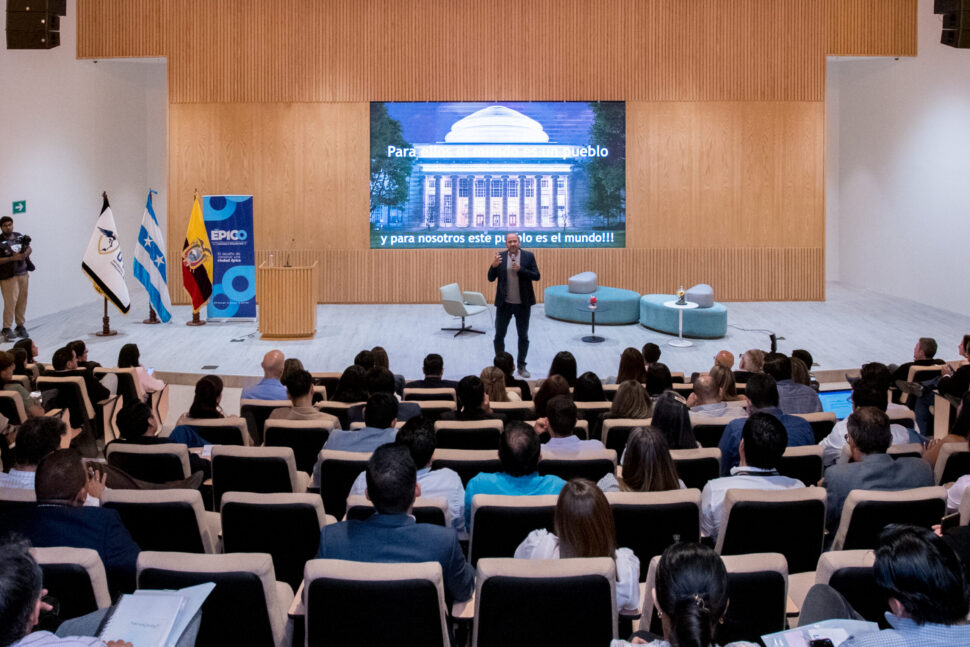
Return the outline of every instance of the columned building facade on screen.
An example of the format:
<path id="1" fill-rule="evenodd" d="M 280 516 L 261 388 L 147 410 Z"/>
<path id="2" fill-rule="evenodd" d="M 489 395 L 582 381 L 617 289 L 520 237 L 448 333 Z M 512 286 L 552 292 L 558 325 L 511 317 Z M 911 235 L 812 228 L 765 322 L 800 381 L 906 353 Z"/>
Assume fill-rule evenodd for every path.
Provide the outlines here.
<path id="1" fill-rule="evenodd" d="M 505 106 L 489 106 L 455 122 L 442 143 L 415 144 L 417 159 L 410 189 L 419 191 L 424 198 L 415 205 L 421 212 L 409 214 L 411 222 L 427 228 L 446 229 L 521 229 L 563 228 L 571 225 L 570 212 L 573 162 L 568 156 L 571 147 L 552 143 L 539 122 Z"/>

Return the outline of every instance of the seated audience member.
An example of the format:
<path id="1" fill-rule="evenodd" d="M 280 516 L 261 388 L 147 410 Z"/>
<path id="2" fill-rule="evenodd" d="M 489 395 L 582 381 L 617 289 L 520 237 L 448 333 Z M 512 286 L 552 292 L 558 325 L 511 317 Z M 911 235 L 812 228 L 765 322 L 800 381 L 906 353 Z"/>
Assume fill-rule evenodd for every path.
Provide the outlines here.
<path id="1" fill-rule="evenodd" d="M 934 468 L 939 459 L 940 446 L 945 443 L 967 443 L 970 438 L 970 392 L 963 397 L 956 420 L 948 435 L 944 438 L 932 441 L 922 457 Z M 970 474 L 964 474 L 951 484 L 943 484 L 948 487 L 947 512 L 954 512 L 958 510 L 963 496 L 970 484 Z"/>
<path id="2" fill-rule="evenodd" d="M 654 595 L 663 630 L 662 638 L 644 630 L 634 633 L 634 644 L 647 644 L 651 647 L 692 646 L 701 647 L 716 647 L 715 633 L 717 628 L 722 622 L 729 605 L 727 572 L 721 557 L 708 547 L 697 543 L 678 542 L 668 547 L 661 556 L 657 567 L 655 588 L 653 592 L 647 591 L 647 595 Z M 755 643 L 737 641 L 725 647 L 756 647 Z M 624 641 L 613 641 L 616 647 L 630 645 Z"/>
<path id="3" fill-rule="evenodd" d="M 765 353 L 758 349 L 749 349 L 741 355 L 739 363 L 739 370 L 733 372 L 736 382 L 742 383 L 746 383 L 753 374 L 758 374 L 763 373 L 763 369 L 765 358 Z"/>
<path id="4" fill-rule="evenodd" d="M 35 382 L 35 378 L 32 370 L 28 370 L 27 365 L 27 353 L 22 349 L 18 348 L 14 348 L 9 351 L 14 359 L 14 368 L 13 375 L 26 376 L 30 379 L 31 388 L 33 388 Z"/>
<path id="5" fill-rule="evenodd" d="M 607 400 L 604 391 L 602 381 L 594 372 L 588 371 L 580 375 L 573 390 L 573 398 L 574 402 L 603 402 Z"/>
<path id="6" fill-rule="evenodd" d="M 537 418 L 545 417 L 547 415 L 546 408 L 547 404 L 550 399 L 559 395 L 571 396 L 570 387 L 565 378 L 559 375 L 552 375 L 543 381 L 541 385 L 534 395 L 534 403 Z"/>
<path id="7" fill-rule="evenodd" d="M 515 421 L 506 425 L 500 440 L 499 455 L 502 471 L 495 473 L 480 473 L 469 481 L 465 489 L 465 526 L 471 528 L 471 511 L 474 494 L 515 495 L 533 495 L 558 494 L 565 484 L 564 480 L 554 475 L 539 476 L 537 469 L 540 458 L 540 441 L 534 429 L 525 423 Z"/>
<path id="8" fill-rule="evenodd" d="M 74 351 L 77 361 L 78 367 L 86 370 L 93 375 L 93 369 L 95 368 L 102 367 L 100 363 L 88 360 L 88 350 L 84 341 L 82 340 L 74 340 L 67 343 L 66 346 Z"/>
<path id="9" fill-rule="evenodd" d="M 840 647 L 954 646 L 970 644 L 970 626 L 967 622 L 970 602 L 965 571 L 957 555 L 947 542 L 929 530 L 915 526 L 895 524 L 886 527 L 881 533 L 873 567 L 875 582 L 879 589 L 888 596 L 889 609 L 884 616 L 890 628 L 849 637 Z M 800 625 L 836 618 L 861 619 L 842 595 L 828 585 L 818 584 L 811 588 L 803 604 Z"/>
<path id="10" fill-rule="evenodd" d="M 59 449 L 50 453 L 39 462 L 36 472 L 35 489 L 38 505 L 10 510 L 0 516 L 0 537 L 14 532 L 30 540 L 33 545 L 45 547 L 62 546 L 97 550 L 106 569 L 109 585 L 114 590 L 133 591 L 135 582 L 135 564 L 139 551 L 116 510 L 84 505 L 88 495 L 100 497 L 104 488 L 103 479 L 89 466 L 87 474 L 79 452 L 73 449 Z"/>
<path id="11" fill-rule="evenodd" d="M 377 393 L 389 393 L 399 401 L 397 415 L 397 419 L 403 422 L 421 415 L 421 406 L 414 402 L 401 401 L 395 392 L 394 375 L 387 369 L 379 366 L 375 366 L 366 372 L 367 390 L 371 396 Z M 348 408 L 348 419 L 351 423 L 364 421 L 363 404 Z"/>
<path id="12" fill-rule="evenodd" d="M 892 372 L 892 377 L 893 385 L 897 380 L 908 381 L 909 369 L 913 366 L 932 366 L 944 364 L 944 361 L 935 357 L 938 348 L 937 343 L 934 338 L 923 337 L 918 340 L 913 352 L 913 361 L 904 363 L 893 370 L 892 366 L 889 367 Z"/>
<path id="13" fill-rule="evenodd" d="M 814 364 L 814 359 L 810 352 L 804 349 L 794 349 L 791 354 L 791 359 L 798 359 L 802 362 L 810 373 Z"/>
<path id="14" fill-rule="evenodd" d="M 203 439 L 190 425 L 178 425 L 168 437 L 158 436 L 158 428 L 157 421 L 152 413 L 150 405 L 141 401 L 136 401 L 125 404 L 118 413 L 116 422 L 121 438 L 120 442 L 138 444 L 158 444 L 177 443 L 184 444 L 188 447 L 200 447 L 211 444 Z M 195 453 L 189 452 L 190 471 L 195 472 L 202 472 L 204 480 L 211 477 L 211 463 Z"/>
<path id="15" fill-rule="evenodd" d="M 445 590 L 449 599 L 456 601 L 465 601 L 471 598 L 475 584 L 475 571 L 464 558 L 455 529 L 428 524 L 418 524 L 410 514 L 415 498 L 421 494 L 421 486 L 418 482 L 416 467 L 407 447 L 400 445 L 384 445 L 376 449 L 368 462 L 366 472 L 366 495 L 378 512 L 363 521 L 353 520 L 323 526 L 317 558 L 370 562 L 400 563 L 437 562 L 441 565 Z M 385 393 L 374 397 L 386 398 Z"/>
<path id="16" fill-rule="evenodd" d="M 961 364 L 955 372 L 949 364 L 943 364 L 943 375 L 937 384 L 937 388 L 941 394 L 961 398 L 970 390 L 970 335 L 965 335 L 958 347 L 958 352 L 962 358 Z"/>
<path id="17" fill-rule="evenodd" d="M 440 420 L 470 421 L 496 419 L 506 422 L 506 415 L 492 412 L 488 406 L 489 401 L 485 393 L 484 386 L 480 378 L 476 376 L 466 376 L 459 381 L 456 391 L 458 402 L 458 411 L 447 411 L 441 415 Z"/>
<path id="18" fill-rule="evenodd" d="M 283 372 L 284 362 L 284 354 L 278 350 L 272 350 L 265 354 L 261 364 L 264 375 L 263 379 L 255 385 L 245 387 L 242 391 L 240 399 L 269 400 L 286 400 L 286 391 L 280 380 Z"/>
<path id="19" fill-rule="evenodd" d="M 839 525 L 843 506 L 850 491 L 855 489 L 894 491 L 935 485 L 933 469 L 921 458 L 909 457 L 893 458 L 886 453 L 892 441 L 889 420 L 884 411 L 874 407 L 858 407 L 847 419 L 848 442 L 852 462 L 830 466 L 825 472 L 821 484 L 827 489 L 827 524 L 830 534 L 834 535 Z"/>
<path id="20" fill-rule="evenodd" d="M 495 356 L 493 360 L 493 365 L 502 370 L 505 377 L 506 386 L 516 386 L 520 388 L 522 401 L 528 401 L 532 400 L 532 395 L 529 383 L 525 380 L 516 378 L 514 374 L 515 370 L 515 366 L 514 359 L 510 353 L 504 351 Z"/>
<path id="21" fill-rule="evenodd" d="M 27 420 L 18 430 L 16 445 L 14 449 L 14 463 L 8 474 L 0 472 L 0 487 L 7 488 L 34 490 L 36 467 L 43 457 L 55 450 L 68 448 L 71 440 L 71 434 L 68 428 L 60 418 L 51 416 L 40 416 Z"/>
<path id="22" fill-rule="evenodd" d="M 457 388 L 457 382 L 452 380 L 446 380 L 442 379 L 443 371 L 443 360 L 440 354 L 432 353 L 425 356 L 423 363 L 423 371 L 424 379 L 420 380 L 415 380 L 407 382 L 405 386 L 409 388 Z"/>
<path id="23" fill-rule="evenodd" d="M 601 437 L 602 422 L 607 419 L 630 419 L 645 420 L 651 418 L 652 408 L 651 402 L 643 385 L 633 380 L 629 380 L 620 384 L 614 397 L 609 411 L 598 415 L 595 425 L 591 426 L 590 437 Z"/>
<path id="24" fill-rule="evenodd" d="M 357 452 L 371 452 L 381 445 L 394 442 L 397 432 L 396 425 L 397 421 L 398 401 L 392 393 L 375 393 L 367 400 L 363 410 L 365 427 L 358 430 L 333 430 L 324 445 L 324 449 Z"/>
<path id="25" fill-rule="evenodd" d="M 199 379 L 195 386 L 194 397 L 187 416 L 192 419 L 212 419 L 225 417 L 220 405 L 223 388 L 223 381 L 217 375 L 206 375 Z"/>
<path id="26" fill-rule="evenodd" d="M 27 389 L 18 381 L 12 381 L 15 368 L 15 363 L 13 355 L 8 352 L 0 351 L 0 381 L 3 384 L 2 389 L 8 391 L 13 391 L 17 393 L 28 416 L 32 417 L 45 415 L 43 409 L 33 402 Z"/>
<path id="27" fill-rule="evenodd" d="M 643 356 L 640 351 L 631 347 L 624 349 L 620 357 L 617 376 L 609 382 L 618 384 L 631 379 L 645 385 L 647 372 Z"/>
<path id="28" fill-rule="evenodd" d="M 793 356 L 790 358 L 791 366 L 792 381 L 797 385 L 807 386 L 817 392 L 816 386 L 812 386 L 812 380 L 811 375 L 803 360 Z"/>
<path id="29" fill-rule="evenodd" d="M 142 389 L 146 393 L 150 393 L 162 390 L 165 386 L 164 382 L 150 374 L 148 370 L 140 364 L 140 353 L 136 344 L 130 343 L 124 345 L 119 352 L 118 361 L 118 368 L 131 368 L 135 369 L 136 377 Z"/>
<path id="30" fill-rule="evenodd" d="M 853 405 L 853 410 L 863 407 L 873 407 L 885 412 L 887 410 L 888 392 L 880 383 L 866 379 L 861 379 L 853 384 L 851 398 Z M 844 451 L 847 441 L 847 418 L 836 423 L 830 433 L 819 443 L 823 448 L 823 465 L 828 466 L 838 462 Z M 914 442 L 921 442 L 921 438 L 915 431 L 898 424 L 892 423 L 890 427 L 893 445 L 904 444 Z"/>
<path id="31" fill-rule="evenodd" d="M 767 356 L 763 368 L 763 372 L 774 377 L 779 395 L 779 407 L 784 414 L 802 414 L 818 412 L 822 410 L 820 399 L 816 391 L 809 386 L 795 383 L 792 379 L 792 370 L 790 358 L 780 353 L 772 353 Z"/>
<path id="32" fill-rule="evenodd" d="M 374 361 L 374 366 L 386 369 L 390 371 L 389 362 L 389 357 L 386 350 L 380 346 L 375 346 L 371 351 Z M 394 381 L 394 391 L 398 396 L 402 396 L 405 383 L 405 379 L 403 375 L 392 373 Z"/>
<path id="33" fill-rule="evenodd" d="M 707 418 L 744 417 L 745 413 L 741 407 L 731 406 L 724 402 L 719 388 L 712 375 L 699 375 L 693 382 L 693 391 L 687 402 L 690 409 L 690 421 L 700 421 Z"/>
<path id="34" fill-rule="evenodd" d="M 647 369 L 658 362 L 661 356 L 661 349 L 656 343 L 648 342 L 642 347 L 641 352 L 644 359 L 645 367 Z"/>
<path id="35" fill-rule="evenodd" d="M 461 535 L 465 532 L 464 517 L 464 487 L 459 475 L 449 468 L 431 469 L 432 458 L 436 447 L 436 439 L 433 422 L 422 417 L 416 417 L 406 422 L 397 433 L 394 444 L 406 447 L 417 467 L 417 482 L 421 489 L 421 497 L 443 498 L 449 503 L 445 522 Z M 366 472 L 362 472 L 355 481 L 350 491 L 350 495 L 366 495 Z"/>
<path id="36" fill-rule="evenodd" d="M 669 391 L 661 394 L 654 400 L 651 426 L 663 434 L 668 445 L 672 449 L 693 449 L 697 447 L 697 442 L 692 430 L 689 410 L 679 395 Z"/>
<path id="37" fill-rule="evenodd" d="M 79 369 L 77 363 L 74 351 L 65 346 L 56 350 L 52 357 L 52 371 L 46 373 L 53 377 L 82 377 L 84 381 L 89 400 L 93 405 L 111 396 L 112 392 L 106 385 L 99 381 L 85 369 Z M 111 375 L 113 379 L 116 385 L 116 376 Z"/>
<path id="38" fill-rule="evenodd" d="M 38 347 L 31 338 L 24 338 L 15 342 L 12 349 L 15 350 L 19 349 L 24 350 L 27 355 L 25 363 L 28 364 L 34 364 L 39 353 Z"/>
<path id="39" fill-rule="evenodd" d="M 686 488 L 685 484 L 678 477 L 676 467 L 671 455 L 669 447 L 662 433 L 653 427 L 647 426 L 632 429 L 622 456 L 622 477 L 618 478 L 612 474 L 605 475 L 597 484 L 604 492 L 625 491 L 643 492 L 654 491 L 666 491 Z"/>
<path id="40" fill-rule="evenodd" d="M 731 370 L 715 364 L 710 371 L 709 374 L 714 381 L 722 400 L 730 406 L 737 406 L 742 408 L 747 405 L 742 395 L 738 395 L 734 374 Z"/>
<path id="41" fill-rule="evenodd" d="M 728 489 L 779 490 L 806 487 L 801 481 L 778 474 L 777 466 L 787 446 L 787 432 L 779 419 L 767 413 L 755 413 L 744 422 L 742 439 L 739 446 L 740 466 L 731 469 L 730 475 L 708 481 L 702 492 L 701 515 L 701 528 L 703 533 L 713 538 L 717 537 L 722 522 L 724 500 Z"/>
<path id="42" fill-rule="evenodd" d="M 575 434 L 577 419 L 577 409 L 575 404 L 569 397 L 563 395 L 554 397 L 547 403 L 546 410 L 547 416 L 536 421 L 535 430 L 540 436 L 545 433 L 549 434 L 549 439 L 541 448 L 542 457 L 551 458 L 564 455 L 569 456 L 584 450 L 602 451 L 606 447 L 598 440 L 583 440 Z"/>
<path id="43" fill-rule="evenodd" d="M 518 393 L 506 391 L 505 376 L 501 369 L 493 366 L 489 366 L 482 370 L 480 377 L 484 387 L 485 393 L 490 402 L 497 402 L 522 401 Z"/>
<path id="44" fill-rule="evenodd" d="M 346 368 L 339 379 L 334 394 L 328 398 L 336 402 L 351 403 L 363 402 L 368 399 L 369 395 L 367 388 L 366 370 L 355 364 Z"/>
<path id="45" fill-rule="evenodd" d="M 878 362 L 871 362 L 862 365 L 859 378 L 847 378 L 847 381 L 853 384 L 860 379 L 864 380 L 875 381 L 881 390 L 888 392 L 894 385 L 892 378 L 892 373 L 886 365 Z M 911 410 L 905 404 L 895 403 L 890 400 L 887 405 L 887 414 L 906 413 Z"/>
<path id="46" fill-rule="evenodd" d="M 275 420 L 316 420 L 329 421 L 333 423 L 333 429 L 340 429 L 341 425 L 337 417 L 319 410 L 312 406 L 313 388 L 312 374 L 304 370 L 297 370 L 285 377 L 285 385 L 288 397 L 293 405 L 289 407 L 280 407 L 273 410 L 267 418 Z"/>
<path id="47" fill-rule="evenodd" d="M 640 561 L 630 548 L 617 548 L 616 530 L 612 511 L 606 497 L 590 480 L 576 478 L 569 481 L 560 492 L 556 507 L 553 526 L 554 534 L 543 528 L 532 531 L 515 550 L 514 557 L 518 559 L 556 559 L 598 557 L 609 557 L 616 562 L 616 610 L 638 610 L 640 601 L 639 590 Z"/>
<path id="48" fill-rule="evenodd" d="M 363 368 L 365 372 L 368 371 L 376 365 L 372 351 L 366 349 L 359 352 L 354 359 L 354 364 Z"/>
<path id="49" fill-rule="evenodd" d="M 297 358 L 286 358 L 284 361 L 282 374 L 280 378 L 281 383 L 285 385 L 288 377 L 298 371 L 304 371 L 305 369 L 301 361 Z"/>
<path id="50" fill-rule="evenodd" d="M 647 372 L 645 385 L 648 395 L 655 396 L 673 388 L 673 382 L 671 373 L 669 369 L 665 364 L 657 362 L 652 364 L 647 368 Z"/>
<path id="51" fill-rule="evenodd" d="M 815 443 L 814 433 L 809 422 L 802 418 L 784 413 L 778 408 L 779 397 L 775 381 L 770 375 L 753 374 L 746 385 L 745 397 L 748 403 L 747 411 L 750 416 L 758 412 L 770 413 L 781 421 L 787 431 L 787 442 L 789 447 L 810 445 Z M 739 418 L 728 422 L 723 433 L 719 445 L 721 453 L 721 476 L 728 476 L 731 469 L 739 464 L 738 448 L 742 438 L 745 419 Z"/>
<path id="52" fill-rule="evenodd" d="M 730 371 L 732 369 L 735 359 L 733 354 L 726 350 L 721 350 L 714 356 L 714 365 Z M 698 372 L 694 372 L 691 376 L 691 383 L 695 382 L 697 378 L 702 374 Z"/>
<path id="53" fill-rule="evenodd" d="M 574 387 L 577 376 L 577 363 L 573 354 L 568 351 L 560 351 L 554 357 L 549 369 L 548 376 L 558 375 L 564 378 L 570 387 Z"/>
<path id="54" fill-rule="evenodd" d="M 0 598 L 0 647 L 131 647 L 131 643 L 123 640 L 109 640 L 105 642 L 96 637 L 107 614 L 111 612 L 112 606 L 60 623 L 55 634 L 45 630 L 33 630 L 39 624 L 42 612 L 52 611 L 52 606 L 42 601 L 48 592 L 43 587 L 43 572 L 31 554 L 29 542 L 12 540 L 0 545 Z M 185 630 L 175 647 L 186 647 L 194 645 L 200 623 L 196 621 Z"/>

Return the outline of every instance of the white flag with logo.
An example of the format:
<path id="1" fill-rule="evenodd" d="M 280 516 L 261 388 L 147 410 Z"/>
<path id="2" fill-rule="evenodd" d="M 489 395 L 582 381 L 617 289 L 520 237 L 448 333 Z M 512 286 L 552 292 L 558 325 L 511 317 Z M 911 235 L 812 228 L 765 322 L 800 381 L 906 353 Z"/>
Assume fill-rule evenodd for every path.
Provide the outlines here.
<path id="1" fill-rule="evenodd" d="M 118 234 L 106 194 L 104 194 L 103 206 L 95 228 L 82 260 L 82 269 L 92 281 L 96 290 L 111 301 L 121 312 L 127 314 L 130 308 L 130 299 L 125 279 L 123 260 Z"/>

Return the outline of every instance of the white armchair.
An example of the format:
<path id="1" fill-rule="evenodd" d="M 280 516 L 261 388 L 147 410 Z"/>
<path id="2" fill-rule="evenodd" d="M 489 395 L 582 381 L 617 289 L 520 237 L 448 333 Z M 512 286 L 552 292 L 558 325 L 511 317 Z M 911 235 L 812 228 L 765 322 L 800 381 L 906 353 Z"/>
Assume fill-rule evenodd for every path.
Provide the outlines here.
<path id="1" fill-rule="evenodd" d="M 483 294 L 470 291 L 462 292 L 456 282 L 440 287 L 442 307 L 450 316 L 461 317 L 461 328 L 441 328 L 447 331 L 457 331 L 454 336 L 456 337 L 464 332 L 483 334 L 486 332 L 465 325 L 465 317 L 481 314 L 488 311 L 487 303 Z"/>

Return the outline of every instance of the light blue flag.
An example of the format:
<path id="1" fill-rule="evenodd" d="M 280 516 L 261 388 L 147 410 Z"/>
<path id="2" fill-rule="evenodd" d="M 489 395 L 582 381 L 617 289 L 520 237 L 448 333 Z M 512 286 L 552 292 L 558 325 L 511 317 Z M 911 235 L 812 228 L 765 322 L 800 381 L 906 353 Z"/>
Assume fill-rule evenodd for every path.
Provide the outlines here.
<path id="1" fill-rule="evenodd" d="M 167 286 L 165 248 L 164 239 L 152 206 L 152 194 L 157 193 L 153 190 L 149 190 L 146 206 L 142 221 L 134 256 L 134 276 L 145 288 L 149 295 L 150 303 L 161 321 L 168 322 L 171 318 L 172 304 Z"/>

